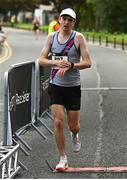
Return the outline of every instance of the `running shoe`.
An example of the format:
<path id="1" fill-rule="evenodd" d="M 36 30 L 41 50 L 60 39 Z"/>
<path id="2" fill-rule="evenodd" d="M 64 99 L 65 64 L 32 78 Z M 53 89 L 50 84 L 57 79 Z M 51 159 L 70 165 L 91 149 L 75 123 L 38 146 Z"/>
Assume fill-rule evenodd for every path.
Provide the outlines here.
<path id="1" fill-rule="evenodd" d="M 56 166 L 56 170 L 59 171 L 63 171 L 68 168 L 68 166 L 67 157 L 60 157 L 60 161 L 59 162 Z"/>
<path id="2" fill-rule="evenodd" d="M 80 142 L 78 133 L 76 134 L 71 133 L 72 139 L 72 146 L 73 152 L 79 152 L 81 147 L 81 142 Z"/>

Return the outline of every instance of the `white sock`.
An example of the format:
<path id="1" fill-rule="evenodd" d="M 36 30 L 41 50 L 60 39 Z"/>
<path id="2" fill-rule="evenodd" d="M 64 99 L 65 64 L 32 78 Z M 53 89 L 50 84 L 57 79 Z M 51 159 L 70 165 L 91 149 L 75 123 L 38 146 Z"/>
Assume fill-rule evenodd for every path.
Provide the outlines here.
<path id="1" fill-rule="evenodd" d="M 75 139 L 75 137 L 78 138 L 79 138 L 79 134 L 78 133 L 74 134 L 72 131 L 72 135 Z"/>
<path id="2" fill-rule="evenodd" d="M 65 155 L 61 156 L 60 155 L 60 160 L 64 160 L 67 161 L 67 156 Z"/>

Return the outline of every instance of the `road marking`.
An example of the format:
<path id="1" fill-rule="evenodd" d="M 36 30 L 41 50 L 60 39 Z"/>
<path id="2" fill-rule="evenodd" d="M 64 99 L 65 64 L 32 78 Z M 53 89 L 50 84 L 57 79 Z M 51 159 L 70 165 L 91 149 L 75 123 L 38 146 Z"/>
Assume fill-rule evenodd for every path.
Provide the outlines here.
<path id="1" fill-rule="evenodd" d="M 0 100 L 0 112 L 4 113 L 3 112 L 4 103 L 3 100 Z"/>
<path id="2" fill-rule="evenodd" d="M 4 44 L 4 50 L 3 54 L 0 58 L 0 64 L 4 62 L 10 58 L 12 54 L 12 51 L 10 47 L 6 41 Z"/>
<path id="3" fill-rule="evenodd" d="M 104 113 L 102 107 L 103 100 L 103 96 L 100 88 L 101 81 L 101 77 L 97 69 L 97 66 L 95 61 L 94 66 L 97 77 L 97 87 L 98 91 L 97 92 L 99 99 L 98 104 L 99 120 L 99 124 L 97 136 L 97 141 L 96 139 L 97 143 L 96 142 L 97 146 L 95 153 L 94 166 L 99 166 L 101 159 L 101 155 L 102 143 L 103 131 L 103 127 L 102 129 L 103 125 L 103 121 Z M 97 174 L 92 174 L 92 178 L 98 178 Z"/>
<path id="4" fill-rule="evenodd" d="M 0 100 L 0 105 L 4 104 L 3 103 L 3 100 L 1 98 Z"/>
<path id="5" fill-rule="evenodd" d="M 92 91 L 105 90 L 127 90 L 127 87 L 94 87 L 96 88 L 92 87 L 88 88 L 83 88 L 82 86 L 81 90 L 84 91 Z"/>

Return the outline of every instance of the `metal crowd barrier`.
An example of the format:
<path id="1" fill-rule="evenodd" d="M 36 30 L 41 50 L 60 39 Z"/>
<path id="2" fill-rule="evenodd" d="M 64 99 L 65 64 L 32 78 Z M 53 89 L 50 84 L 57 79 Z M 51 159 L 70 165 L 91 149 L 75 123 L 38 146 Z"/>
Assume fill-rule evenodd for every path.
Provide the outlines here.
<path id="1" fill-rule="evenodd" d="M 50 78 L 50 68 L 45 68 L 39 65 L 37 59 L 36 63 L 34 60 L 33 62 L 29 61 L 24 63 L 15 64 L 11 66 L 7 72 L 5 72 L 5 78 L 4 105 L 4 128 L 3 145 L 9 145 L 18 144 L 17 140 L 18 141 L 20 141 L 25 147 L 24 149 L 21 145 L 20 148 L 26 155 L 29 155 L 25 148 L 26 148 L 31 151 L 32 149 L 23 139 L 20 135 L 24 132 L 25 129 L 29 126 L 33 127 L 44 139 L 47 139 L 43 132 L 42 133 L 36 125 L 39 121 L 52 135 L 53 131 L 43 122 L 43 115 L 46 114 L 52 119 L 52 118 L 51 114 L 49 110 L 49 106 L 48 87 L 49 82 Z"/>
<path id="2" fill-rule="evenodd" d="M 18 149 L 20 149 L 25 155 L 29 155 L 29 152 L 26 150 L 33 150 L 28 144 L 22 137 L 23 132 L 26 131 L 28 127 L 32 127 L 45 139 L 47 139 L 46 135 L 38 128 L 37 124 L 38 122 L 42 124 L 51 135 L 54 132 L 43 122 L 45 113 L 51 120 L 52 118 L 49 108 L 48 86 L 50 78 L 50 68 L 46 68 L 39 66 L 38 61 L 34 62 L 29 61 L 24 63 L 15 64 L 10 66 L 9 70 L 5 72 L 4 77 L 5 82 L 4 83 L 4 124 L 3 145 L 0 150 L 0 154 L 2 158 L 1 162 L 2 168 L 2 178 L 6 177 L 11 178 L 21 168 L 17 166 L 18 158 Z M 13 169 L 11 164 L 13 159 L 15 159 L 13 163 L 14 164 Z M 6 157 L 1 154 L 6 152 Z M 20 165 L 25 169 L 24 165 L 20 163 Z M 3 151 L 4 148 L 4 152 Z"/>
<path id="3" fill-rule="evenodd" d="M 47 129 L 49 133 L 53 134 L 53 131 L 49 128 L 48 127 L 43 121 L 44 120 L 44 116 L 47 115 L 50 119 L 54 119 L 53 118 L 50 112 L 49 105 L 49 104 L 48 87 L 50 79 L 50 71 L 51 71 L 50 67 L 43 67 L 39 65 L 38 60 L 37 58 L 36 65 L 36 83 L 37 81 L 36 88 L 36 94 L 37 92 L 36 97 L 36 122 L 40 121 L 42 125 Z"/>
<path id="4" fill-rule="evenodd" d="M 34 104 L 35 86 L 34 88 L 35 80 L 35 66 L 34 62 L 27 62 L 25 63 L 12 65 L 6 73 L 5 71 L 5 78 L 4 105 L 4 130 L 3 145 L 12 145 L 13 143 L 13 138 L 15 134 L 18 138 L 18 133 L 22 127 L 26 127 L 27 125 L 31 123 L 31 114 L 33 114 L 34 110 Z"/>

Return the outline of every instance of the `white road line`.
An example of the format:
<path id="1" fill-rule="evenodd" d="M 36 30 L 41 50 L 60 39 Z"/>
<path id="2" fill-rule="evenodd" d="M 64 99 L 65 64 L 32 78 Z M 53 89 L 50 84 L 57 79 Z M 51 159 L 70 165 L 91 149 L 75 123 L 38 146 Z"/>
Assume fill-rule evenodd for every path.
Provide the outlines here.
<path id="1" fill-rule="evenodd" d="M 3 112 L 4 101 L 1 99 L 0 100 L 0 111 Z"/>
<path id="2" fill-rule="evenodd" d="M 3 106 L 3 100 L 0 100 L 0 106 Z"/>
<path id="3" fill-rule="evenodd" d="M 102 142 L 103 132 L 103 127 L 102 129 L 103 125 L 103 121 L 104 113 L 102 108 L 103 98 L 101 91 L 102 89 L 100 87 L 101 78 L 99 73 L 97 69 L 96 62 L 93 64 L 95 65 L 95 69 L 97 77 L 97 87 L 96 89 L 98 90 L 97 93 L 99 97 L 98 105 L 99 119 L 99 124 L 97 136 L 97 141 L 96 139 L 97 143 L 96 141 L 97 147 L 95 153 L 94 166 L 98 166 L 100 165 L 101 157 Z M 97 174 L 92 174 L 92 178 L 98 178 Z"/>
<path id="4" fill-rule="evenodd" d="M 96 88 L 92 87 L 88 88 L 83 88 L 82 86 L 81 90 L 84 91 L 92 91 L 96 90 L 94 91 L 103 90 L 127 90 L 127 87 L 94 87 Z"/>

